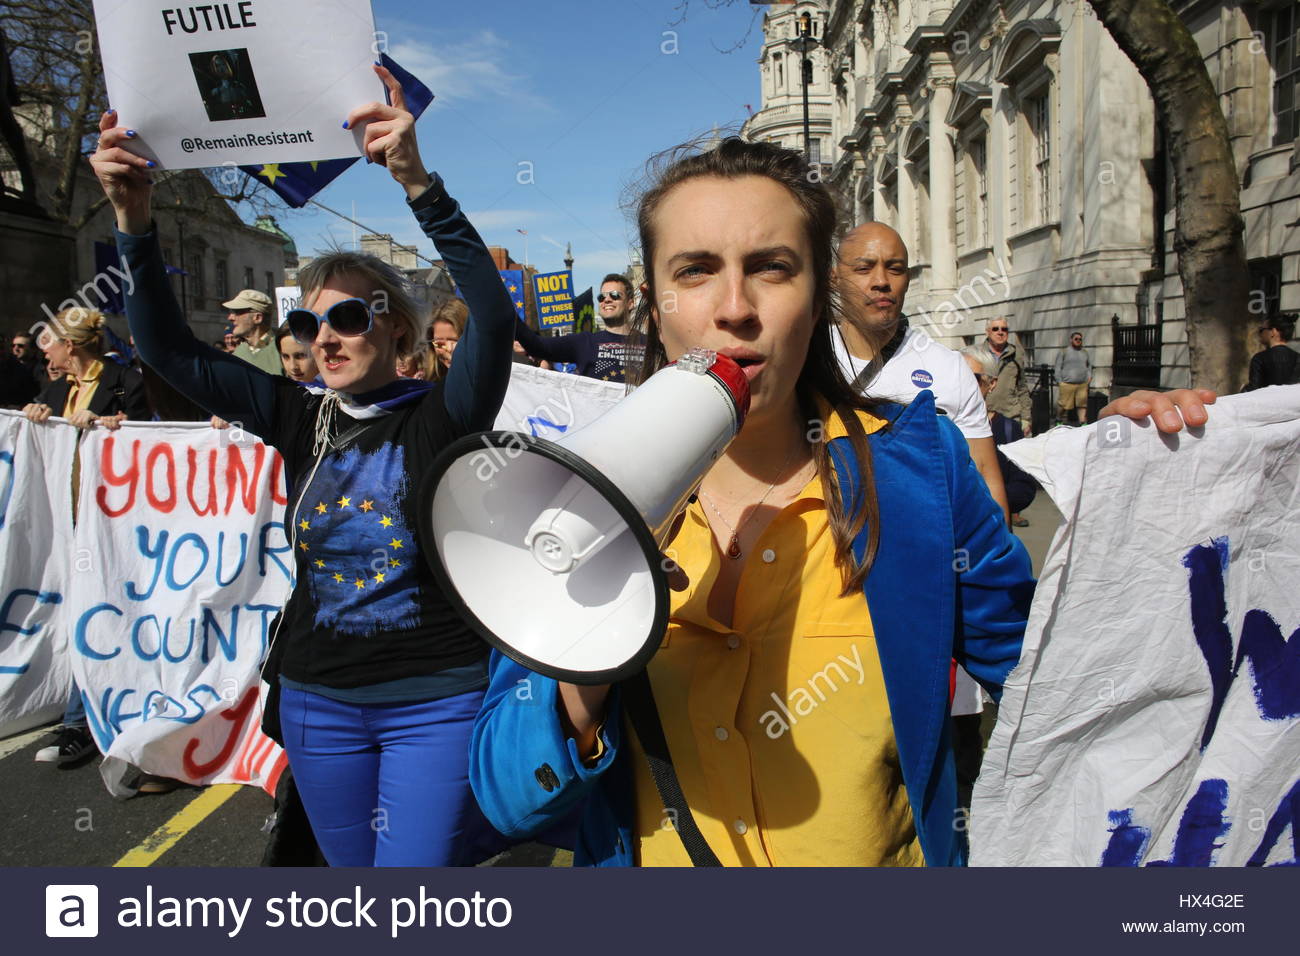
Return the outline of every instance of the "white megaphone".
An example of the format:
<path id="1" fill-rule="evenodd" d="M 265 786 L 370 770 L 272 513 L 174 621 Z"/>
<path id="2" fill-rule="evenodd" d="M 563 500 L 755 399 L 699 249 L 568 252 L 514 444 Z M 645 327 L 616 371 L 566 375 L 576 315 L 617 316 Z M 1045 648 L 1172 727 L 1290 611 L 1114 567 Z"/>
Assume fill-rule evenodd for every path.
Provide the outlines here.
<path id="1" fill-rule="evenodd" d="M 464 619 L 501 652 L 542 675 L 579 684 L 610 683 L 644 668 L 663 638 L 670 609 L 662 549 L 674 523 L 707 471 L 741 428 L 750 399 L 747 379 L 735 361 L 708 350 L 694 348 L 673 365 L 664 368 L 600 418 L 556 442 L 508 431 L 482 432 L 456 441 L 440 455 L 424 485 L 423 538 L 435 578 Z"/>

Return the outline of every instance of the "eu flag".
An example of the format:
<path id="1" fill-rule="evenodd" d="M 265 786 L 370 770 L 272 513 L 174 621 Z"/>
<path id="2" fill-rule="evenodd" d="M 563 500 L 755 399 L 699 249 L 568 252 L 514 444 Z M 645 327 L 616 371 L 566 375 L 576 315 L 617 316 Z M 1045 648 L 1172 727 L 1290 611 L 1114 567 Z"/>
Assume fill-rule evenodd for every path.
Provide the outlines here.
<path id="1" fill-rule="evenodd" d="M 300 208 L 361 157 L 354 157 L 334 160 L 257 165 L 239 167 L 248 175 L 267 185 L 291 207 Z M 385 53 L 381 57 L 381 62 L 397 79 L 403 91 L 409 111 L 418 119 L 434 98 L 432 92 L 420 81 L 402 68 Z"/>

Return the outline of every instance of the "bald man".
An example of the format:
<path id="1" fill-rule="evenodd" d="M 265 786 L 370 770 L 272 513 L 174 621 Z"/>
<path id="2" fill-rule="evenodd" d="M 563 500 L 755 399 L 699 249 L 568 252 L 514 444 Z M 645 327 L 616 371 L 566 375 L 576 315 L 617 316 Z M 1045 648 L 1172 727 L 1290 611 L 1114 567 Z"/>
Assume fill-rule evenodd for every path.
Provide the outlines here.
<path id="1" fill-rule="evenodd" d="M 845 305 L 845 319 L 833 336 L 837 356 L 848 380 L 864 395 L 894 401 L 910 403 L 923 388 L 932 391 L 937 408 L 947 415 L 967 439 L 971 457 L 993 496 L 1009 519 L 1007 500 L 987 412 L 976 378 L 959 353 L 940 344 L 910 326 L 902 313 L 909 281 L 908 251 L 899 234 L 884 224 L 871 222 L 859 226 L 846 235 L 840 245 L 834 280 Z"/>

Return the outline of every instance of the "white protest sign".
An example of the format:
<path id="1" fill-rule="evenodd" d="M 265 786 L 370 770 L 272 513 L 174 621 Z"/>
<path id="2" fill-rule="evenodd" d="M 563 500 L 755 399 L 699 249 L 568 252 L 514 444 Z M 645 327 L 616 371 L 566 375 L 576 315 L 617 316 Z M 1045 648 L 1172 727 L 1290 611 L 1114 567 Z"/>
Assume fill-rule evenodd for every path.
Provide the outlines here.
<path id="1" fill-rule="evenodd" d="M 495 429 L 516 431 L 554 441 L 594 421 L 625 397 L 630 392 L 626 385 L 540 369 L 520 363 L 512 365 L 512 373 L 506 396 L 495 421 Z"/>
<path id="2" fill-rule="evenodd" d="M 289 311 L 299 307 L 301 303 L 301 289 L 297 286 L 289 287 L 275 287 L 275 300 L 277 307 L 278 320 L 277 325 L 282 325 Z"/>
<path id="3" fill-rule="evenodd" d="M 378 56 L 370 0 L 245 0 L 189 5 L 169 0 L 93 0 L 108 94 L 121 124 L 138 131 L 128 148 L 170 169 L 326 160 L 360 155 L 361 129 L 345 130 L 341 125 L 352 109 L 383 97 L 383 85 L 371 69 Z"/>
<path id="4" fill-rule="evenodd" d="M 1043 483 L 1065 518 L 1046 559 L 1030 615 L 1021 662 L 1009 679 L 971 808 L 972 865 L 1295 865 L 1300 858 L 1300 456 L 1300 385 L 1219 399 L 1205 427 L 1163 437 L 1150 425 L 1111 417 L 1085 429 L 1059 429 L 1002 449 Z"/>
<path id="5" fill-rule="evenodd" d="M 17 412 L 0 409 L 0 738 L 60 717 L 67 702 L 71 683 L 64 610 L 70 562 L 73 558 L 71 478 L 78 432 L 57 422 L 35 426 Z"/>
<path id="6" fill-rule="evenodd" d="M 281 456 L 237 428 L 217 430 L 205 425 L 127 424 L 117 433 L 95 430 L 84 437 L 76 547 L 94 556 L 95 568 L 75 577 L 67 601 L 73 672 L 85 700 L 90 729 L 106 759 L 100 772 L 116 793 L 127 765 L 193 783 L 236 782 L 269 785 L 282 762 L 279 748 L 260 733 L 261 687 L 258 669 L 270 636 L 270 625 L 290 591 L 293 565 L 282 523 L 286 494 Z"/>

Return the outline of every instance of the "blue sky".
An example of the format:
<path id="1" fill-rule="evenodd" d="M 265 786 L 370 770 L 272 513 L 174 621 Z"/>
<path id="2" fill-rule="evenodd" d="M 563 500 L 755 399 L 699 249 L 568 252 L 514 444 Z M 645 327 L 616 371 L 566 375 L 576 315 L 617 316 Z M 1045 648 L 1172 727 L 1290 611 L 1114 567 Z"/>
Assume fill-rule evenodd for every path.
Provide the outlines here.
<path id="1" fill-rule="evenodd" d="M 437 97 L 418 124 L 422 159 L 442 176 L 488 244 L 508 246 L 516 260 L 524 260 L 524 239 L 516 229 L 528 230 L 528 260 L 542 272 L 563 269 L 564 243 L 572 242 L 577 290 L 627 266 L 634 231 L 619 204 L 627 188 L 638 180 L 650 155 L 717 127 L 737 127 L 747 116 L 746 105 L 758 109 L 762 7 L 740 2 L 714 10 L 702 0 L 691 0 L 688 18 L 679 25 L 679 0 L 578 0 L 557 5 L 501 0 L 461 3 L 372 0 L 377 29 L 388 35 L 389 55 L 427 84 Z M 401 191 L 382 168 L 357 164 L 316 197 L 327 206 L 355 216 L 375 231 L 389 232 L 433 259 L 437 255 L 405 208 Z M 305 255 L 334 243 L 351 244 L 354 229 L 347 223 L 311 206 L 276 216 Z M 520 163 L 531 163 L 533 184 L 522 184 L 527 168 Z M 720 52 L 744 40 L 742 49 Z"/>

